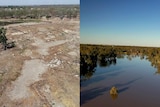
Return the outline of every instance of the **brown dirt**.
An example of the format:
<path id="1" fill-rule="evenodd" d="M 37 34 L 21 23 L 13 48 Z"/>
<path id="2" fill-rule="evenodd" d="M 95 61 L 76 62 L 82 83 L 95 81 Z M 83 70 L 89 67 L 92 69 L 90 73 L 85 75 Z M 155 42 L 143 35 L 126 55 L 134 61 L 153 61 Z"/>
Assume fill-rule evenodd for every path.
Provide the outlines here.
<path id="1" fill-rule="evenodd" d="M 3 107 L 79 107 L 79 101 L 80 97 L 79 92 L 79 47 L 79 20 L 71 20 L 67 21 L 63 20 L 55 20 L 53 19 L 48 21 L 36 23 L 27 23 L 10 25 L 6 26 L 7 30 L 7 38 L 11 41 L 15 41 L 16 47 L 11 49 L 5 50 L 7 51 L 0 50 L 0 106 Z"/>

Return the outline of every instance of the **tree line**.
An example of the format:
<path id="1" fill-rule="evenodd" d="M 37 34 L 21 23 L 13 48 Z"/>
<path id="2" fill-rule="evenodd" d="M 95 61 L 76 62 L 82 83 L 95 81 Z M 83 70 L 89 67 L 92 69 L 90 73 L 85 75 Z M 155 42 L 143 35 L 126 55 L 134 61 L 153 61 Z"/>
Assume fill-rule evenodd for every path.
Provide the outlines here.
<path id="1" fill-rule="evenodd" d="M 0 18 L 4 19 L 8 18 L 8 19 L 12 18 L 25 19 L 38 19 L 44 17 L 44 16 L 48 18 L 54 17 L 58 17 L 62 18 L 66 17 L 67 18 L 74 18 L 78 17 L 79 13 L 80 9 L 79 11 L 79 6 L 77 5 L 68 5 L 60 6 L 56 6 L 52 5 L 54 6 L 10 6 L 0 7 Z"/>
<path id="2" fill-rule="evenodd" d="M 151 65 L 156 68 L 157 68 L 157 71 L 154 73 L 160 74 L 160 48 L 154 47 L 147 47 L 129 46 L 120 46 L 102 45 L 94 45 L 80 44 L 80 68 L 81 73 L 80 73 L 83 80 L 89 78 L 94 74 L 97 63 L 101 66 L 103 66 L 107 67 L 113 64 L 116 64 L 116 58 L 124 58 L 124 56 L 128 56 L 126 57 L 130 60 L 135 57 L 138 56 L 142 59 L 145 59 L 151 62 Z"/>

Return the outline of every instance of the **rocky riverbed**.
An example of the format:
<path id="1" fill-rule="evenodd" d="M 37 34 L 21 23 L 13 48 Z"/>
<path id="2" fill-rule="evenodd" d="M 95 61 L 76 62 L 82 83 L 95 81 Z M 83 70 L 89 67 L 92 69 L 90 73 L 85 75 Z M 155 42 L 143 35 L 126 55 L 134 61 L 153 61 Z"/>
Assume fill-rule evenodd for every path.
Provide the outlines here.
<path id="1" fill-rule="evenodd" d="M 5 51 L 0 49 L 0 103 L 1 107 L 79 107 L 79 101 L 80 97 L 79 92 L 80 92 L 79 83 L 79 20 L 62 20 L 53 19 L 34 23 L 28 23 L 14 24 L 5 26 L 7 29 L 7 33 L 6 35 L 9 41 L 15 41 L 16 47 L 9 49 Z"/>

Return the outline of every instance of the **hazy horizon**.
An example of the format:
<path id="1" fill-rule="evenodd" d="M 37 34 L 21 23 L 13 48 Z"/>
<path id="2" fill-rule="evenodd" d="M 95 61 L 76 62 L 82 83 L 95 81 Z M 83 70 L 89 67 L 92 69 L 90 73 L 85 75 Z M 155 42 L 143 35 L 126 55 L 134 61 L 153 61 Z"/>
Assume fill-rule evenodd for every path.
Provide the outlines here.
<path id="1" fill-rule="evenodd" d="M 79 5 L 80 4 L 80 0 L 68 0 L 70 1 L 66 0 L 29 0 L 25 1 L 21 0 L 11 0 L 13 1 L 9 0 L 0 0 L 1 4 L 0 2 L 0 6 L 25 6 L 40 5 Z"/>
<path id="2" fill-rule="evenodd" d="M 138 45 L 121 45 L 117 44 L 119 45 L 111 44 L 99 44 L 87 43 L 80 43 L 80 45 L 96 45 L 109 46 L 120 46 L 133 47 L 154 47 L 152 48 L 156 47 L 154 48 L 159 48 L 160 46 L 149 46 L 143 45 L 145 46 L 141 45 L 142 46 Z"/>
<path id="3" fill-rule="evenodd" d="M 159 15 L 160 8 L 159 3 L 160 5 L 160 1 L 154 0 L 146 0 L 148 1 L 140 0 L 120 0 L 122 1 L 116 0 L 95 0 L 91 2 L 88 0 L 81 0 L 80 5 L 81 14 L 80 19 L 81 23 L 80 24 L 80 36 L 81 34 L 80 43 L 83 44 L 105 44 L 116 45 L 135 46 L 160 47 L 160 13 Z"/>

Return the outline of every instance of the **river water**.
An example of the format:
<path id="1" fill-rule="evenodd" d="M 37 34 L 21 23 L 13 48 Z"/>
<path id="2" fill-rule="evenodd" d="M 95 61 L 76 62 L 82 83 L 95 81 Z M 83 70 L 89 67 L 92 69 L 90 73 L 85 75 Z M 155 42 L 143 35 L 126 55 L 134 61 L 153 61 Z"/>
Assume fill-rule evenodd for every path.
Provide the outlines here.
<path id="1" fill-rule="evenodd" d="M 81 107 L 159 107 L 160 103 L 159 98 L 160 100 L 160 75 L 155 73 L 157 70 L 156 68 L 152 67 L 151 63 L 145 58 L 143 58 L 143 59 L 138 56 L 129 59 L 127 55 L 122 58 L 116 58 L 113 60 L 108 63 L 110 64 L 101 64 L 101 63 L 97 61 L 94 70 L 87 79 L 83 79 L 86 77 L 82 76 L 81 77 Z M 111 87 L 115 86 L 118 90 L 118 96 L 111 96 L 109 92 L 111 88 Z"/>

